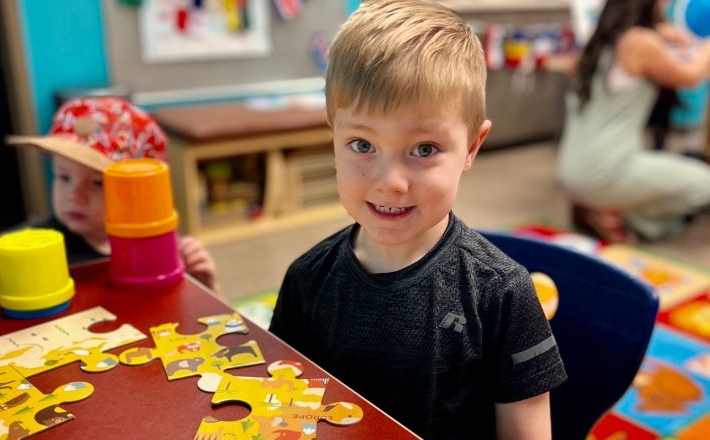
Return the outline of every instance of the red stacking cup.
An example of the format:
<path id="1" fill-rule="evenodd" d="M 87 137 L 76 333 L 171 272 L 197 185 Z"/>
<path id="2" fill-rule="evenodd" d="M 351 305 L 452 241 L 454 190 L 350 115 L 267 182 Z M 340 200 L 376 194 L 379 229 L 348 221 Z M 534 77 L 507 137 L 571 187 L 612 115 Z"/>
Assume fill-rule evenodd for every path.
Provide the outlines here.
<path id="1" fill-rule="evenodd" d="M 111 164 L 104 172 L 104 183 L 106 210 L 105 224 L 111 245 L 111 256 L 109 266 L 109 281 L 112 286 L 122 289 L 152 290 L 172 286 L 183 280 L 185 267 L 179 252 L 177 229 L 177 214 L 174 209 L 169 170 L 166 164 L 156 159 L 132 159 Z"/>

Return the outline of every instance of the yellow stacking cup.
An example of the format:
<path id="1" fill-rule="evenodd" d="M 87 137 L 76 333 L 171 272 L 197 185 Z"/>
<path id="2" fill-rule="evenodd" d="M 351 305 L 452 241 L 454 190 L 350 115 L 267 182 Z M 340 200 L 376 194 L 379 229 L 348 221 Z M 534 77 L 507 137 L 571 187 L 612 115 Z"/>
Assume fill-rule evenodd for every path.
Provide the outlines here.
<path id="1" fill-rule="evenodd" d="M 35 229 L 31 228 L 5 234 L 0 237 L 0 305 L 7 316 L 15 318 L 33 318 L 46 316 L 61 312 L 67 308 L 75 292 L 74 283 L 69 273 L 63 234 L 57 231 L 49 229 Z"/>
<path id="2" fill-rule="evenodd" d="M 160 235 L 175 230 L 177 226 L 177 214 L 174 208 L 169 170 L 166 164 L 156 159 L 133 159 L 114 163 L 104 171 L 104 184 L 106 209 L 105 224 L 107 233 L 112 236 L 127 238 L 140 238 Z"/>

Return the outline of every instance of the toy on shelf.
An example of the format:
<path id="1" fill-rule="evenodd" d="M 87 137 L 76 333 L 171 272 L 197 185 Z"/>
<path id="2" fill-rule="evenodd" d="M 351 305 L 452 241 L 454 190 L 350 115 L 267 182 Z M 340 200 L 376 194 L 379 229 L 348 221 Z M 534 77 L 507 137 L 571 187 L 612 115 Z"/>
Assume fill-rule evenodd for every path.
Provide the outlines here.
<path id="1" fill-rule="evenodd" d="M 204 186 L 201 198 L 202 212 L 210 217 L 226 216 L 235 219 L 253 219 L 259 217 L 263 200 L 264 170 L 264 156 L 259 154 L 251 154 L 207 161 L 200 164 L 199 173 L 204 177 Z"/>
<path id="2" fill-rule="evenodd" d="M 215 393 L 212 401 L 213 405 L 228 402 L 241 402 L 247 404 L 251 411 L 249 417 L 240 420 L 222 421 L 209 417 L 203 418 L 194 439 L 222 440 L 228 438 L 244 439 L 269 438 L 280 438 L 292 440 L 316 439 L 317 422 L 324 421 L 332 425 L 347 426 L 359 422 L 363 416 L 363 411 L 359 406 L 348 402 L 322 403 L 328 379 L 297 379 L 303 372 L 303 366 L 300 362 L 282 360 L 271 363 L 267 369 L 271 378 L 234 376 L 227 374 L 204 374 L 198 382 L 198 387 L 204 391 Z"/>

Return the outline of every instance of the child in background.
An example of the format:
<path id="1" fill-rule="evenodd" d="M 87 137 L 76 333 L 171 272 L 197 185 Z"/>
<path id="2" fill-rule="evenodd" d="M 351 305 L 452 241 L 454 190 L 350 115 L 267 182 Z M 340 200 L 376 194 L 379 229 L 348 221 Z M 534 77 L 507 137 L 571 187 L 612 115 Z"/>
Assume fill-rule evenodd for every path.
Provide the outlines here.
<path id="1" fill-rule="evenodd" d="M 52 197 L 53 216 L 24 224 L 20 227 L 52 228 L 63 233 L 70 265 L 87 262 L 110 256 L 110 243 L 104 224 L 105 209 L 102 171 L 115 161 L 139 158 L 151 158 L 166 160 L 166 138 L 161 128 L 148 114 L 126 101 L 112 97 L 90 97 L 70 100 L 60 107 L 54 116 L 49 136 L 40 137 L 6 137 L 6 143 L 15 145 L 30 144 L 51 153 L 53 174 Z M 210 255 L 198 241 L 191 237 L 183 237 L 180 242 L 180 250 L 188 273 L 217 293 L 222 294 L 217 284 L 215 265 Z"/>
<path id="2" fill-rule="evenodd" d="M 421 0 L 376 0 L 364 2 L 340 29 L 331 47 L 326 76 L 327 119 L 333 131 L 338 192 L 342 203 L 356 223 L 322 241 L 291 264 L 283 281 L 269 330 L 419 435 L 429 439 L 549 439 L 551 435 L 549 391 L 567 378 L 557 347 L 527 271 L 451 213 L 461 175 L 469 169 L 492 124 L 484 118 L 486 68 L 481 44 L 469 27 L 457 14 L 437 2 Z"/>

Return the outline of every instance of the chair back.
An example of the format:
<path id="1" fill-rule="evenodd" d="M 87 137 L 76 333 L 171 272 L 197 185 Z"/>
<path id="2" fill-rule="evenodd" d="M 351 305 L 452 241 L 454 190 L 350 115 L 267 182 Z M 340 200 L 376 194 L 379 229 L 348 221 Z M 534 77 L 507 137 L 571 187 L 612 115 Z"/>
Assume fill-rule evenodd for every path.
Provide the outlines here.
<path id="1" fill-rule="evenodd" d="M 618 401 L 631 385 L 645 355 L 654 327 L 659 301 L 655 291 L 645 282 L 600 259 L 549 242 L 497 232 L 480 231 L 482 235 L 530 272 L 540 272 L 549 276 L 556 284 L 559 295 L 558 308 L 550 323 L 568 375 L 568 381 L 551 391 L 552 438 L 556 440 L 584 440 L 596 422 Z"/>

